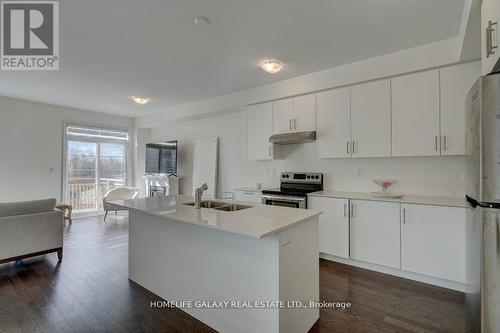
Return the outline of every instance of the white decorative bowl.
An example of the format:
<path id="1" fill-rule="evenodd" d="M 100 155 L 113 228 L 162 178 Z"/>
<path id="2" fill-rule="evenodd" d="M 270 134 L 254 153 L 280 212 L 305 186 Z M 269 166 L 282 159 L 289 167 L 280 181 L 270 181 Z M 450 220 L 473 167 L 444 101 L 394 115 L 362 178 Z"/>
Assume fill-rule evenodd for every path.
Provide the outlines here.
<path id="1" fill-rule="evenodd" d="M 395 179 L 373 179 L 374 182 L 382 188 L 382 192 L 387 192 L 388 188 L 397 183 L 399 181 Z"/>

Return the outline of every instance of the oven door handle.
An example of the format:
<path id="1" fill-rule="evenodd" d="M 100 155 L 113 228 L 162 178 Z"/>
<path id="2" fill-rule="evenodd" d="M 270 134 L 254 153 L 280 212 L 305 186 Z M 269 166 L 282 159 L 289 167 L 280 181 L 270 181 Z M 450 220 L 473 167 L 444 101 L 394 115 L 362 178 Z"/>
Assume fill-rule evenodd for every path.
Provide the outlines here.
<path id="1" fill-rule="evenodd" d="M 299 197 L 291 199 L 290 197 L 285 196 L 271 195 L 267 195 L 263 194 L 262 197 L 262 199 L 269 200 L 278 200 L 280 201 L 294 203 L 303 202 L 307 199 Z"/>

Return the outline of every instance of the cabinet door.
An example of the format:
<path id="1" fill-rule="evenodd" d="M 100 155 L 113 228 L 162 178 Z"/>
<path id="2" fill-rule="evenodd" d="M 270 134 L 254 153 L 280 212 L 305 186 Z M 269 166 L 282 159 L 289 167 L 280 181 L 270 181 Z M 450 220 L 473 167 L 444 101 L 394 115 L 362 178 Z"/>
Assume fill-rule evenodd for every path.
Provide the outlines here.
<path id="1" fill-rule="evenodd" d="M 272 102 L 248 106 L 247 117 L 247 137 L 248 159 L 253 160 L 268 160 L 273 158 L 272 144 L 269 143 L 269 138 L 273 133 L 273 129 L 272 125 L 273 121 Z"/>
<path id="2" fill-rule="evenodd" d="M 466 245 L 466 208 L 420 205 L 402 204 L 401 255 L 402 269 L 413 272 L 454 281 L 465 283 Z"/>
<path id="3" fill-rule="evenodd" d="M 390 80 L 381 80 L 351 87 L 351 123 L 352 157 L 382 157 L 391 155 L 391 121 L 390 92 Z"/>
<path id="4" fill-rule="evenodd" d="M 317 117 L 318 121 L 317 140 L 318 158 L 343 158 L 350 157 L 350 88 L 346 87 L 318 93 L 317 96 Z"/>
<path id="5" fill-rule="evenodd" d="M 400 204 L 396 203 L 369 201 L 351 200 L 350 215 L 351 213 L 350 226 L 350 257 L 354 259 L 395 268 L 400 268 Z"/>
<path id="6" fill-rule="evenodd" d="M 308 95 L 300 96 L 294 98 L 294 106 L 293 110 L 294 114 L 294 121 L 293 126 L 295 131 L 316 131 L 316 94 L 310 94 Z"/>
<path id="7" fill-rule="evenodd" d="M 288 133 L 292 131 L 293 113 L 293 98 L 289 98 L 287 99 L 279 100 L 273 102 L 273 130 L 274 134 Z"/>
<path id="8" fill-rule="evenodd" d="M 320 252 L 336 256 L 347 258 L 349 257 L 349 228 L 348 205 L 348 199 L 313 197 L 308 197 L 308 205 L 311 209 L 324 212 L 319 217 L 319 250 Z"/>
<path id="9" fill-rule="evenodd" d="M 431 156 L 440 154 L 439 139 L 439 70 L 433 70 L 397 77 L 391 80 L 392 90 L 392 156 Z"/>
<path id="10" fill-rule="evenodd" d="M 500 53 L 499 42 L 500 40 L 498 31 L 500 14 L 500 2 L 497 0 L 483 0 L 481 7 L 481 42 L 482 64 L 482 74 L 485 75 L 489 74 L 498 60 Z M 491 38 L 491 42 L 488 42 L 488 38 Z M 488 54 L 488 50 L 491 50 L 490 54 Z M 491 27 L 492 31 L 488 28 Z"/>
<path id="11" fill-rule="evenodd" d="M 465 118 L 466 98 L 469 91 L 475 82 L 480 76 L 480 62 L 471 62 L 440 69 L 441 113 L 441 155 L 465 155 Z"/>

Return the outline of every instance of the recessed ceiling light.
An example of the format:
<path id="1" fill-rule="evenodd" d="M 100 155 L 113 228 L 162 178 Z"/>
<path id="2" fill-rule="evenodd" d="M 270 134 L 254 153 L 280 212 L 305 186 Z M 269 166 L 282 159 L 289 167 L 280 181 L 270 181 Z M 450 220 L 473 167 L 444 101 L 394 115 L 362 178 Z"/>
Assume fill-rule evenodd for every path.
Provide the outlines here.
<path id="1" fill-rule="evenodd" d="M 278 72 L 282 69 L 283 65 L 283 62 L 280 61 L 275 59 L 268 59 L 261 63 L 261 69 L 268 73 L 274 74 Z"/>
<path id="2" fill-rule="evenodd" d="M 210 21 L 207 17 L 201 16 L 199 16 L 194 19 L 195 24 L 199 26 L 207 26 L 210 22 Z"/>
<path id="3" fill-rule="evenodd" d="M 146 104 L 150 101 L 150 98 L 145 96 L 131 96 L 132 100 L 137 104 L 143 105 Z"/>

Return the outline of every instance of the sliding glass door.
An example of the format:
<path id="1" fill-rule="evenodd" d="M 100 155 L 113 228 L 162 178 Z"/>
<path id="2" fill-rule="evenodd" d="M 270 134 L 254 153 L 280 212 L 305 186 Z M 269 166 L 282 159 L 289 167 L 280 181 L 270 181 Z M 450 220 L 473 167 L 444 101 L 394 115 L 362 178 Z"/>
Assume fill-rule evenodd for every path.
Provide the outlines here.
<path id="1" fill-rule="evenodd" d="M 122 131 L 82 127 L 78 126 L 67 126 L 65 130 L 66 136 L 66 166 L 65 189 L 65 201 L 73 206 L 73 210 L 77 213 L 89 213 L 96 212 L 102 209 L 102 199 L 108 191 L 118 187 L 126 186 L 127 153 L 128 141 L 128 132 Z"/>

